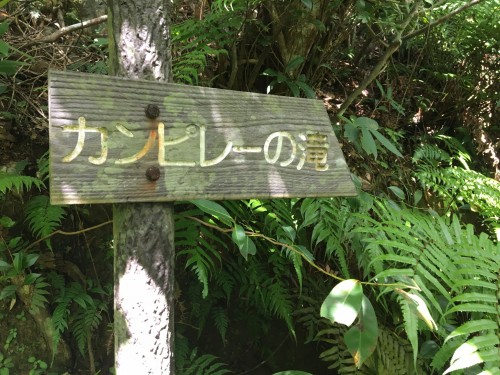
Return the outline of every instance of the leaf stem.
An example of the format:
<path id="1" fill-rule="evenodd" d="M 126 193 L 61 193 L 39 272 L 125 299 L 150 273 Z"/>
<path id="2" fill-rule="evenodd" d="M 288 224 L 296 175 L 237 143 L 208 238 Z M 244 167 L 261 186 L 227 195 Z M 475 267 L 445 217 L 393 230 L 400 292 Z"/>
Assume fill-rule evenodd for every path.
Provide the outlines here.
<path id="1" fill-rule="evenodd" d="M 295 248 L 291 245 L 284 243 L 278 241 L 262 234 L 249 231 L 245 231 L 246 235 L 253 237 L 261 238 L 275 245 L 282 246 L 294 252 L 299 255 L 308 263 L 314 268 L 320 272 L 336 280 L 341 281 L 347 280 L 343 278 L 325 270 L 316 264 L 311 260 L 304 256 L 304 254 Z M 398 283 L 380 283 L 374 282 L 360 281 L 361 284 L 379 287 L 404 288 L 413 289 L 418 289 L 417 287 Z M 211 228 L 223 233 L 228 233 L 233 232 L 233 228 L 222 228 L 216 225 L 210 224 L 196 217 L 189 216 L 186 217 L 203 225 Z"/>
<path id="2" fill-rule="evenodd" d="M 39 239 L 32 243 L 24 249 L 25 251 L 32 248 L 33 247 L 39 243 L 44 241 L 49 238 L 57 234 L 69 236 L 73 235 L 77 235 L 83 233 L 93 230 L 97 229 L 106 225 L 114 223 L 112 219 L 107 221 L 102 223 L 91 227 L 82 229 L 77 231 L 69 232 L 68 232 L 61 230 L 57 230 L 48 235 L 44 237 Z"/>

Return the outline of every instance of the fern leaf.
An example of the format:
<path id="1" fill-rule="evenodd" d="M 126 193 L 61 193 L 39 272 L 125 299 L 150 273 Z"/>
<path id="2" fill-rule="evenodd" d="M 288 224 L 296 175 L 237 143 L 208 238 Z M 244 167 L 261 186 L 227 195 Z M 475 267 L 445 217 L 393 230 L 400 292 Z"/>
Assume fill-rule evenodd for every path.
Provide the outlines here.
<path id="1" fill-rule="evenodd" d="M 496 322 L 492 320 L 486 319 L 478 319 L 478 320 L 467 322 L 462 325 L 449 334 L 445 341 L 445 342 L 455 337 L 463 335 L 467 335 L 478 332 L 482 331 L 491 330 L 498 330 L 499 328 Z"/>
<path id="2" fill-rule="evenodd" d="M 227 329 L 229 325 L 229 320 L 225 310 L 219 307 L 217 307 L 213 309 L 212 313 L 215 327 L 218 329 L 220 335 L 223 342 L 224 344 L 226 341 L 226 337 Z"/>
<path id="3" fill-rule="evenodd" d="M 55 206 L 51 205 L 48 196 L 40 195 L 32 198 L 29 202 L 26 208 L 27 213 L 26 218 L 30 229 L 34 236 L 41 238 L 48 236 L 51 233 L 60 225 L 65 213 L 65 209 L 60 206 Z M 50 249 L 51 248 L 49 240 L 47 243 Z"/>
<path id="4" fill-rule="evenodd" d="M 0 171 L 0 193 L 4 194 L 10 191 L 20 192 L 24 190 L 30 190 L 34 186 L 38 188 L 39 190 L 45 186 L 40 179 L 28 176 L 25 176 L 3 172 Z"/>
<path id="5" fill-rule="evenodd" d="M 398 300 L 400 304 L 404 320 L 404 324 L 405 332 L 411 345 L 413 352 L 413 363 L 415 368 L 416 368 L 419 344 L 418 341 L 418 320 L 415 314 L 413 314 L 410 307 L 408 302 L 404 298 L 398 297 Z"/>

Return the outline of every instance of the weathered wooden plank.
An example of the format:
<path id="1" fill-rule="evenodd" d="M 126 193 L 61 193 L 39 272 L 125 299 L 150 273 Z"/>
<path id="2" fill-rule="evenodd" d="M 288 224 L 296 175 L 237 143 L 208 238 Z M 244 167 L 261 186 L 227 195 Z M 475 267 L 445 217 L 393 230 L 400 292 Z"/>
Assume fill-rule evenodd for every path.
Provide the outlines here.
<path id="1" fill-rule="evenodd" d="M 354 195 L 355 191 L 347 166 L 325 110 L 319 101 L 145 81 L 129 80 L 117 77 L 52 71 L 49 76 L 51 198 L 52 204 L 170 201 L 202 198 L 207 199 L 228 199 Z M 146 118 L 145 109 L 148 105 L 156 105 L 161 113 L 155 121 Z M 160 178 L 153 182 L 145 176 L 148 168 L 158 168 Z"/>

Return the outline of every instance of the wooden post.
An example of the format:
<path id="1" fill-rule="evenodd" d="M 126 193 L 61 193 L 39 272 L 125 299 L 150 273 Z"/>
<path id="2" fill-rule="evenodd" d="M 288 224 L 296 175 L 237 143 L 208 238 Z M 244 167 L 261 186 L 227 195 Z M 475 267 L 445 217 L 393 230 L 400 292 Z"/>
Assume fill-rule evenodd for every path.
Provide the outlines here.
<path id="1" fill-rule="evenodd" d="M 110 77 L 68 72 L 51 72 L 49 76 L 50 184 L 51 204 L 114 203 L 115 287 L 115 362 L 117 375 L 172 375 L 175 371 L 173 353 L 174 236 L 173 209 L 171 202 L 177 200 L 306 197 L 356 195 L 348 168 L 324 107 L 320 101 L 221 90 L 165 83 L 169 80 L 171 67 L 168 10 L 169 0 L 109 0 L 110 73 L 121 77 Z"/>
<path id="2" fill-rule="evenodd" d="M 173 350 L 174 272 L 174 240 L 173 205 L 168 203 L 131 203 L 114 205 L 115 285 L 115 365 L 117 375 L 134 374 L 168 375 L 175 373 Z M 167 82 L 170 78 L 171 62 L 169 28 L 169 0 L 109 0 L 110 64 L 111 74 L 132 78 L 148 79 Z"/>

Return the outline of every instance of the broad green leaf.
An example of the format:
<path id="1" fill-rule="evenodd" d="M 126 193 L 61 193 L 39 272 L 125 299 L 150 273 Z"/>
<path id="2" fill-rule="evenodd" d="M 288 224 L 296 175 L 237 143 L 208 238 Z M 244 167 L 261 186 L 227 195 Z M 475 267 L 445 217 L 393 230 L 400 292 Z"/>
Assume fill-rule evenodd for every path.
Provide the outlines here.
<path id="1" fill-rule="evenodd" d="M 212 201 L 206 200 L 191 200 L 190 202 L 198 207 L 202 211 L 211 215 L 217 218 L 227 225 L 232 225 L 233 220 L 230 215 L 224 207 L 219 204 Z"/>
<path id="2" fill-rule="evenodd" d="M 347 122 L 344 126 L 344 135 L 350 142 L 354 143 L 358 140 L 359 134 L 359 128 L 358 128 L 353 124 L 351 122 Z"/>
<path id="3" fill-rule="evenodd" d="M 20 252 L 14 254 L 13 264 L 15 272 L 19 273 L 24 270 L 25 266 L 24 265 L 24 253 Z"/>
<path id="4" fill-rule="evenodd" d="M 236 224 L 232 233 L 232 238 L 239 248 L 241 255 L 247 260 L 249 255 L 256 255 L 256 247 L 252 240 L 247 236 L 244 230 L 240 225 Z"/>
<path id="5" fill-rule="evenodd" d="M 368 155 L 372 154 L 375 158 L 376 159 L 378 155 L 377 151 L 377 147 L 375 142 L 372 136 L 372 133 L 366 128 L 361 128 L 362 133 L 361 140 L 361 144 L 363 149 Z"/>
<path id="6" fill-rule="evenodd" d="M 431 330 L 437 330 L 437 325 L 433 319 L 424 300 L 418 295 L 413 293 L 409 293 L 403 290 L 396 288 L 395 291 L 402 296 L 410 303 L 409 305 L 412 310 L 424 321 Z"/>
<path id="7" fill-rule="evenodd" d="M 0 74 L 12 75 L 16 73 L 17 69 L 21 66 L 25 64 L 24 63 L 16 61 L 6 60 L 2 60 L 4 61 L 0 61 Z"/>
<path id="8" fill-rule="evenodd" d="M 275 375 L 312 375 L 311 373 L 300 371 L 292 370 L 288 370 L 290 371 L 284 371 L 272 374 Z"/>
<path id="9" fill-rule="evenodd" d="M 262 74 L 263 75 L 274 77 L 276 77 L 278 74 L 279 73 L 274 70 L 270 68 L 268 68 L 264 70 Z"/>
<path id="10" fill-rule="evenodd" d="M 367 117 L 356 117 L 358 118 L 354 118 L 354 122 L 359 128 L 364 129 L 371 130 L 369 131 L 374 131 L 378 130 L 379 126 L 377 122 L 377 121 Z"/>
<path id="11" fill-rule="evenodd" d="M 39 254 L 27 254 L 25 258 L 25 268 L 32 267 L 30 266 L 34 265 L 39 257 Z"/>
<path id="12" fill-rule="evenodd" d="M 394 144 L 385 137 L 379 132 L 376 130 L 371 132 L 377 139 L 382 145 L 394 154 L 400 157 L 404 157 L 403 156 L 399 150 L 394 146 Z"/>
<path id="13" fill-rule="evenodd" d="M 347 347 L 354 359 L 355 364 L 357 368 L 361 368 L 362 365 L 373 352 L 375 350 L 378 338 L 378 325 L 375 312 L 371 303 L 367 297 L 363 295 L 359 320 L 359 324 L 350 328 L 344 335 L 344 339 Z"/>
<path id="14" fill-rule="evenodd" d="M 399 199 L 404 200 L 405 198 L 405 194 L 399 187 L 395 186 L 390 186 L 389 188 Z"/>
<path id="15" fill-rule="evenodd" d="M 10 218 L 6 216 L 2 216 L 1 218 L 0 216 L 0 226 L 1 226 L 5 228 L 10 228 L 15 225 L 15 221 L 14 221 Z"/>
<path id="16" fill-rule="evenodd" d="M 24 285 L 29 285 L 33 284 L 36 280 L 38 278 L 42 275 L 38 273 L 29 273 L 31 274 L 27 274 L 24 280 Z"/>
<path id="17" fill-rule="evenodd" d="M 351 279 L 340 282 L 334 287 L 323 303 L 320 310 L 320 316 L 328 319 L 333 323 L 335 322 L 349 326 L 355 321 L 361 307 L 363 296 L 362 287 L 359 280 Z"/>
<path id="18" fill-rule="evenodd" d="M 292 92 L 293 97 L 300 97 L 300 91 L 298 86 L 295 82 L 291 81 L 287 81 L 287 84 L 290 89 Z"/>
<path id="19" fill-rule="evenodd" d="M 293 70 L 299 67 L 304 61 L 304 57 L 300 56 L 294 56 L 289 62 L 286 67 L 284 72 L 288 72 Z"/>
<path id="20" fill-rule="evenodd" d="M 9 44 L 1 40 L 0 41 L 0 54 L 7 56 L 10 48 Z"/>
<path id="21" fill-rule="evenodd" d="M 300 80 L 295 81 L 295 82 L 299 88 L 303 91 L 307 98 L 314 99 L 316 98 L 316 94 L 314 90 L 305 82 Z"/>

